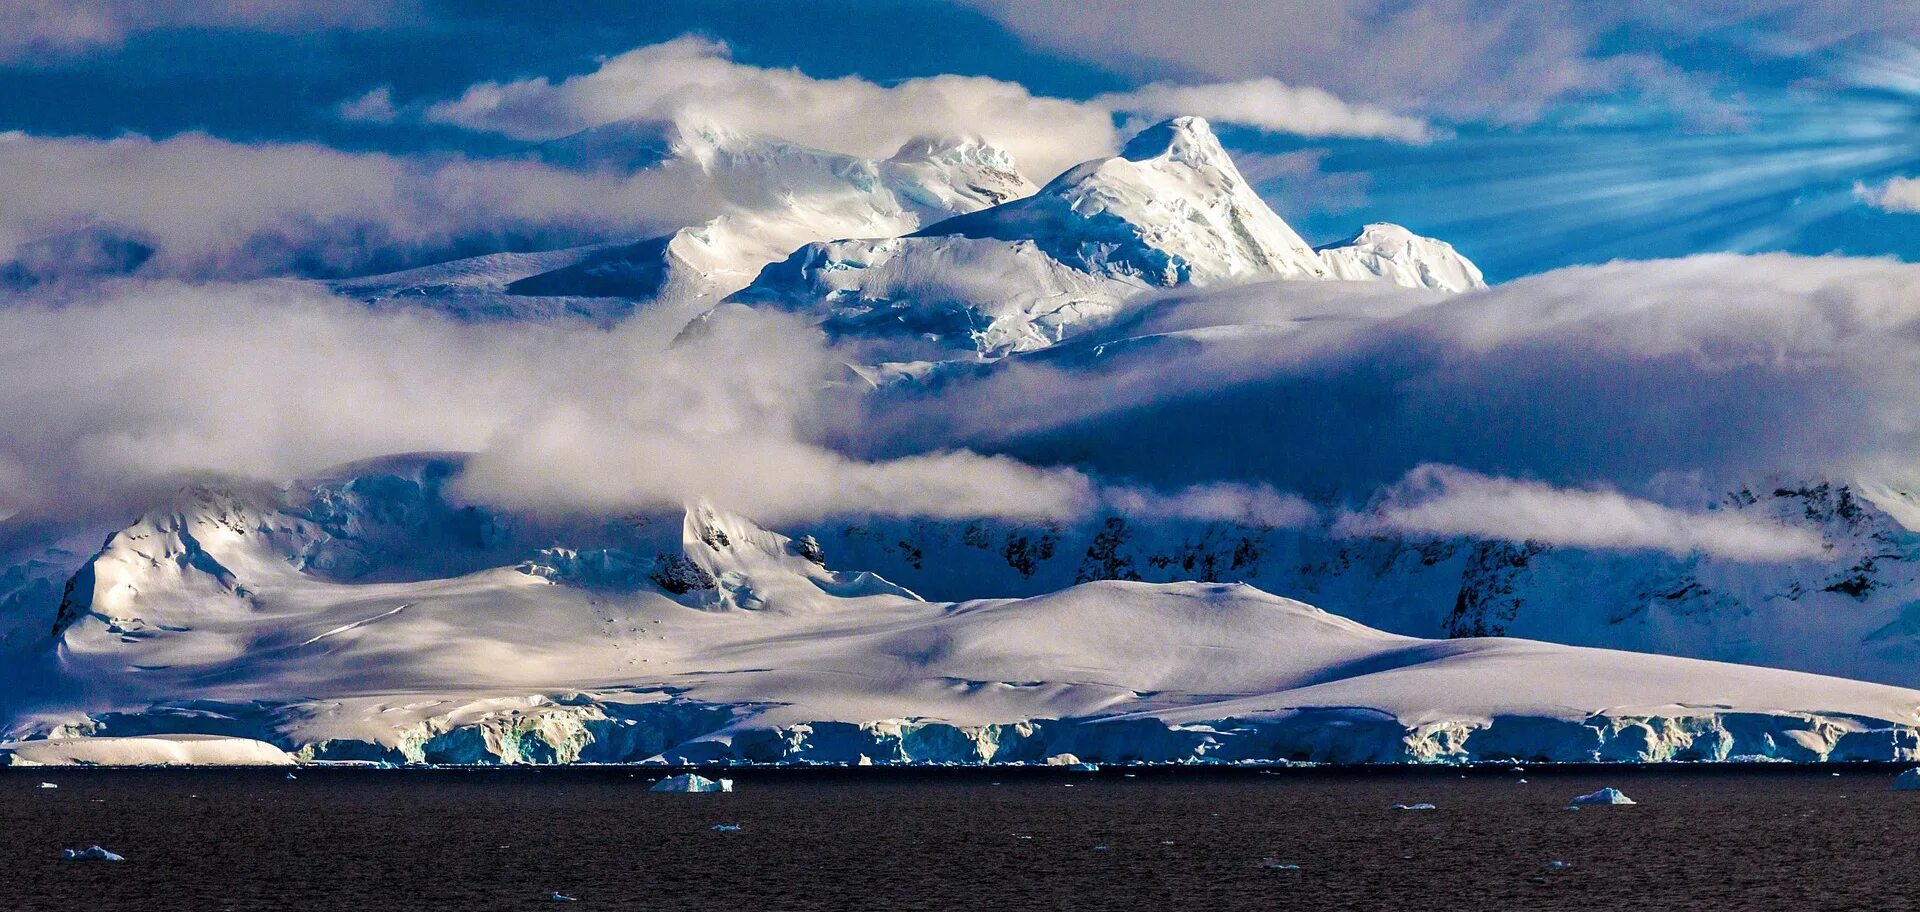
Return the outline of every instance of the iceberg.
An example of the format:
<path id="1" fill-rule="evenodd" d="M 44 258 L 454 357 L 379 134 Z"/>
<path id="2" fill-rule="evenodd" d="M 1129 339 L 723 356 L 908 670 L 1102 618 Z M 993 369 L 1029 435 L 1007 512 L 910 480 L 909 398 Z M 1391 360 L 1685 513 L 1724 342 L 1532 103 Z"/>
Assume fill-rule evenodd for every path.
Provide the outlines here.
<path id="1" fill-rule="evenodd" d="M 61 855 L 64 860 L 75 861 L 95 860 L 109 862 L 124 862 L 125 858 L 96 844 L 84 850 L 63 849 Z"/>
<path id="2" fill-rule="evenodd" d="M 1892 787 L 1893 791 L 1920 791 L 1920 766 L 1900 773 L 1895 779 Z"/>
<path id="3" fill-rule="evenodd" d="M 1572 799 L 1572 805 L 1632 805 L 1637 803 L 1618 790 L 1610 786 L 1591 793 L 1578 796 Z"/>
<path id="4" fill-rule="evenodd" d="M 674 793 L 709 793 L 733 791 L 733 779 L 711 779 L 695 774 L 682 774 L 663 779 L 649 789 L 653 792 Z"/>
<path id="5" fill-rule="evenodd" d="M 1413 804 L 1397 804 L 1393 805 L 1393 810 L 1406 811 L 1428 811 L 1437 809 L 1435 804 L 1424 802 Z"/>

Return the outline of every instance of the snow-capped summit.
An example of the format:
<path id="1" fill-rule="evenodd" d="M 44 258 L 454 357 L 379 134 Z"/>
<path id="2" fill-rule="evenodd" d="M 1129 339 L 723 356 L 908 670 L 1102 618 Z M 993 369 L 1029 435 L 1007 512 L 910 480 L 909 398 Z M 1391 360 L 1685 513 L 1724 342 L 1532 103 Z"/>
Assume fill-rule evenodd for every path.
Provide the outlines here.
<path id="1" fill-rule="evenodd" d="M 929 212 L 964 213 L 1010 201 L 1032 194 L 1036 188 L 1018 169 L 1011 155 L 978 136 L 943 136 L 923 135 L 907 140 L 895 154 L 881 163 L 880 169 L 893 173 L 895 193 L 904 200 L 930 207 Z"/>
<path id="2" fill-rule="evenodd" d="M 1031 197 L 936 224 L 920 231 L 919 236 L 956 236 L 1012 241 L 1029 240 L 1057 260 L 1084 272 L 1136 279 L 1149 285 L 1164 286 L 1250 278 L 1322 278 L 1328 273 L 1320 258 L 1249 186 L 1202 117 L 1180 117 L 1152 126 L 1130 140 L 1119 156 L 1086 162 L 1064 172 Z"/>
<path id="3" fill-rule="evenodd" d="M 606 124 L 534 147 L 531 154 L 551 163 L 582 170 L 655 171 L 708 196 L 717 216 L 667 235 L 542 254 L 494 255 L 398 273 L 332 283 L 337 290 L 369 301 L 435 306 L 474 318 L 521 317 L 563 314 L 616 320 L 640 305 L 688 309 L 688 317 L 750 282 L 761 268 L 809 242 L 845 237 L 889 237 L 1032 193 L 1035 186 L 1020 174 L 1010 154 L 976 137 L 915 137 L 888 159 L 870 159 L 826 151 L 708 121 L 631 120 Z M 609 308 L 606 298 L 626 302 Z"/>
<path id="4" fill-rule="evenodd" d="M 1481 270 L 1446 242 L 1417 235 L 1402 226 L 1389 223 L 1374 223 L 1365 226 L 1356 236 L 1316 249 L 1334 278 L 1354 280 L 1387 280 L 1403 286 L 1458 292 L 1487 287 Z"/>

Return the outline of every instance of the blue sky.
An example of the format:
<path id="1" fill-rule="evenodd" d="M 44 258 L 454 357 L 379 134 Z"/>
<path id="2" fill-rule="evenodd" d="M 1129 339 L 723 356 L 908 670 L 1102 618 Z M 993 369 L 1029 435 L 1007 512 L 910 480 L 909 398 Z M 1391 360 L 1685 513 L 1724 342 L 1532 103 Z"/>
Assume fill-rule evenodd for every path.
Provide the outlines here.
<path id="1" fill-rule="evenodd" d="M 883 86 L 944 73 L 992 77 L 1042 96 L 1081 100 L 1154 83 L 1201 86 L 1267 77 L 1433 125 L 1431 142 L 1307 135 L 1223 122 L 1221 133 L 1278 210 L 1314 242 L 1334 240 L 1369 220 L 1392 220 L 1453 242 L 1499 280 L 1575 263 L 1726 250 L 1920 257 L 1920 216 L 1867 199 L 1888 180 L 1920 174 L 1920 99 L 1899 59 L 1920 35 L 1919 13 L 1906 3 L 1621 3 L 1608 8 L 1486 1 L 1221 4 L 1204 9 L 1174 4 L 1011 5 L 920 0 L 519 4 L 359 0 L 277 18 L 252 11 L 104 3 L 73 6 L 106 26 L 64 31 L 59 11 L 0 10 L 15 36 L 0 48 L 0 128 L 40 136 L 167 136 L 195 130 L 238 143 L 311 142 L 355 152 L 500 154 L 525 145 L 525 138 L 402 115 L 377 124 L 338 117 L 337 104 L 384 86 L 400 106 L 455 98 L 475 83 L 594 73 L 602 59 L 691 34 L 723 43 L 735 64 L 798 71 L 820 80 L 854 75 Z"/>

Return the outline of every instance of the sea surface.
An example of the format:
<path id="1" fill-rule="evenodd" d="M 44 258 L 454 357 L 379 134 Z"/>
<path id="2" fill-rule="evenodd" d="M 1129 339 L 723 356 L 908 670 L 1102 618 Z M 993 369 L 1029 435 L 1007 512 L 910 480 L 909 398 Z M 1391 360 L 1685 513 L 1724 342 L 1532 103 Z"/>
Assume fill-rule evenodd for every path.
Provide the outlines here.
<path id="1" fill-rule="evenodd" d="M 1678 767 L 1619 767 L 1248 771 L 1244 770 L 948 771 L 878 769 L 733 771 L 734 794 L 652 794 L 646 787 L 661 771 L 620 768 L 453 770 L 303 769 L 290 781 L 284 771 L 0 769 L 0 910 L 476 910 L 553 908 L 556 890 L 577 910 L 1432 910 L 1890 910 L 1920 908 L 1920 793 L 1892 793 L 1893 767 Z M 1609 785 L 1640 803 L 1567 811 L 1570 797 Z M 124 863 L 62 861 L 59 850 L 98 844 L 127 857 Z M 1394 811 L 1393 804 L 1434 803 L 1433 811 Z"/>

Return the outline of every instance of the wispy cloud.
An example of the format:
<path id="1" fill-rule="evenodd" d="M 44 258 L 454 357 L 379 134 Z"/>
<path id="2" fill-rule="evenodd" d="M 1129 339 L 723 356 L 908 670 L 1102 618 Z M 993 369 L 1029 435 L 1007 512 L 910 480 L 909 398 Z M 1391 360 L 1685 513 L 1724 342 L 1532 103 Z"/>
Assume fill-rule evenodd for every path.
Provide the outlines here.
<path id="1" fill-rule="evenodd" d="M 82 52 L 118 47 L 132 34 L 159 29 L 213 29 L 294 34 L 344 28 L 366 28 L 388 23 L 410 11 L 415 4 L 407 0 L 276 0 L 270 3 L 247 0 L 0 0 L 0 62 L 29 65 L 49 63 Z"/>
<path id="2" fill-rule="evenodd" d="M 1318 521 L 1319 512 L 1300 496 L 1277 491 L 1270 485 L 1221 482 L 1194 485 L 1173 491 L 1160 491 L 1142 487 L 1116 486 L 1104 490 L 1102 499 L 1107 509 L 1127 516 L 1150 520 L 1167 519 L 1230 522 L 1277 528 L 1304 526 Z"/>
<path id="3" fill-rule="evenodd" d="M 1375 106 L 1349 103 L 1320 88 L 1290 85 L 1270 77 L 1231 82 L 1184 85 L 1157 82 L 1128 92 L 1097 95 L 1091 104 L 1157 119 L 1190 114 L 1275 132 L 1313 137 L 1336 136 L 1382 138 L 1417 143 L 1433 141 L 1438 131 L 1424 119 L 1402 115 Z"/>
<path id="4" fill-rule="evenodd" d="M 1578 548 L 1659 550 L 1678 556 L 1699 553 L 1738 561 L 1773 562 L 1819 557 L 1826 545 L 1811 529 L 1784 526 L 1767 518 L 1731 511 L 1686 511 L 1603 488 L 1559 488 L 1537 482 L 1493 477 L 1449 466 L 1418 466 L 1364 511 L 1344 513 L 1334 524 L 1334 533 L 1347 536 L 1392 535 L 1422 537 L 1465 537 L 1527 541 Z"/>

